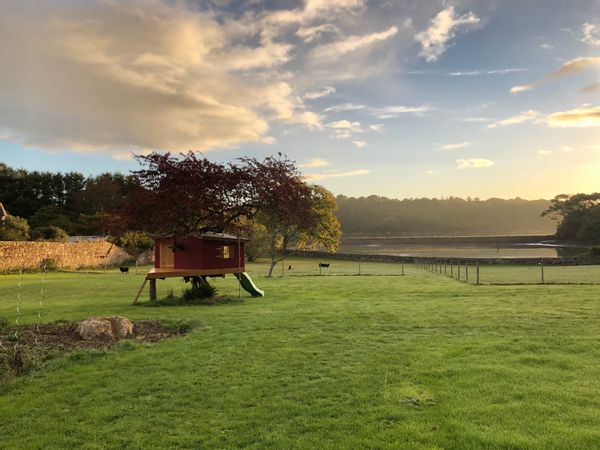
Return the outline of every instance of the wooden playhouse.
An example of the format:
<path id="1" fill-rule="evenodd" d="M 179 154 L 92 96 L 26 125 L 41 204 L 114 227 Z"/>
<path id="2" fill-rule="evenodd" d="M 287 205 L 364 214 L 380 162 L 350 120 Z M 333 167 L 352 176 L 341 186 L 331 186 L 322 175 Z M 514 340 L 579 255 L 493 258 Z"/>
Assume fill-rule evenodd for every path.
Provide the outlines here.
<path id="1" fill-rule="evenodd" d="M 206 231 L 181 238 L 175 236 L 155 238 L 155 266 L 146 276 L 144 283 L 138 292 L 134 303 L 136 303 L 147 281 L 150 281 L 149 295 L 151 300 L 156 300 L 156 280 L 174 277 L 194 278 L 221 277 L 231 273 L 238 278 L 242 287 L 253 296 L 264 296 L 264 292 L 256 287 L 249 276 L 245 271 L 245 260 L 244 251 L 245 239 L 228 234 L 210 231 Z"/>

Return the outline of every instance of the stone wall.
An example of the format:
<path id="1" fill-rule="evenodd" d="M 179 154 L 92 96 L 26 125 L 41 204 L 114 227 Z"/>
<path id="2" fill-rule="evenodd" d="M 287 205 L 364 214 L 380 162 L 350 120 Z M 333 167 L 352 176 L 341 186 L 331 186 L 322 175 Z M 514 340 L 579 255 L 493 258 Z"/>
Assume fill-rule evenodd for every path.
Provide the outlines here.
<path id="1" fill-rule="evenodd" d="M 106 241 L 81 241 L 69 243 L 55 242 L 20 241 L 0 241 L 0 272 L 17 271 L 21 269 L 30 270 L 40 269 L 44 260 L 49 260 L 56 268 L 65 269 L 74 269 L 88 267 L 97 267 L 107 265 L 117 265 L 131 258 L 124 250 Z"/>

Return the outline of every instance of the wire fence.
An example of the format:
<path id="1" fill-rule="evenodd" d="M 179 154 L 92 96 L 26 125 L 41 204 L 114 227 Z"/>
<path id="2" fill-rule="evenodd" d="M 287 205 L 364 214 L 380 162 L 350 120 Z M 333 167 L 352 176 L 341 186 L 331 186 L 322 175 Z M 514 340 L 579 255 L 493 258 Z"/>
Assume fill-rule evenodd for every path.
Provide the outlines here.
<path id="1" fill-rule="evenodd" d="M 420 264 L 423 270 L 442 275 L 470 284 L 491 285 L 545 284 L 584 284 L 591 285 L 600 284 L 600 265 L 546 265 L 543 259 L 536 264 L 520 264 L 516 263 L 506 264 L 492 264 L 470 261 L 462 263 L 453 261 L 447 262 L 428 262 Z"/>
<path id="2" fill-rule="evenodd" d="M 513 260 L 506 262 L 486 259 L 482 260 L 472 259 L 462 261 L 454 259 L 447 260 L 434 258 L 417 260 L 375 261 L 321 257 L 317 258 L 313 257 L 290 257 L 277 264 L 273 271 L 273 277 L 322 276 L 421 276 L 424 271 L 448 277 L 466 283 L 476 285 L 566 284 L 600 285 L 600 264 L 575 264 L 569 261 L 564 261 L 559 264 L 541 259 L 521 262 Z M 266 260 L 248 264 L 247 269 L 252 275 L 263 276 L 267 274 L 270 265 Z"/>

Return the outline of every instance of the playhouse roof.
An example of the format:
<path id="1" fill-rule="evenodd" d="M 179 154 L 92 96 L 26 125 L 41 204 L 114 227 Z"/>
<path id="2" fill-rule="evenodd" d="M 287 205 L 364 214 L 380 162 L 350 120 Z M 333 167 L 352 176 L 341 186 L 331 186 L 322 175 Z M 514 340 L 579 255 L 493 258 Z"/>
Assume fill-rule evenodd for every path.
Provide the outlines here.
<path id="1" fill-rule="evenodd" d="M 244 242 L 249 240 L 248 239 L 233 235 L 225 233 L 219 233 L 210 231 L 201 232 L 191 233 L 189 236 L 195 237 L 201 239 L 209 240 L 226 241 L 240 241 Z M 167 238 L 171 237 L 175 237 L 172 235 L 168 236 L 163 236 Z"/>

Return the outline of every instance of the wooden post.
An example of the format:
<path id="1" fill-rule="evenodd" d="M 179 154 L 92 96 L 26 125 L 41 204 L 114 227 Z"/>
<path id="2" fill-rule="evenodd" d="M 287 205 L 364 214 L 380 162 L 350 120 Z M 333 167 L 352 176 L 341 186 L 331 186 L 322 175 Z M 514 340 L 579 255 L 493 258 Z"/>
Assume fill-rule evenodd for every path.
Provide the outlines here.
<path id="1" fill-rule="evenodd" d="M 281 276 L 283 279 L 284 275 L 284 261 L 281 261 L 281 267 L 282 267 L 281 272 Z"/>
<path id="2" fill-rule="evenodd" d="M 543 259 L 540 259 L 541 275 L 541 283 L 544 284 L 545 284 L 544 270 L 544 266 Z"/>
<path id="3" fill-rule="evenodd" d="M 453 274 L 453 265 L 451 262 L 450 267 L 450 275 L 452 279 L 454 275 Z"/>
<path id="4" fill-rule="evenodd" d="M 457 278 L 460 282 L 461 276 L 461 270 L 460 261 L 457 265 L 457 273 L 458 271 L 457 276 L 459 278 Z"/>
<path id="5" fill-rule="evenodd" d="M 401 267 L 402 273 L 401 273 L 403 277 L 405 273 L 404 272 L 404 264 L 403 261 Z"/>
<path id="6" fill-rule="evenodd" d="M 156 301 L 157 299 L 156 279 L 155 278 L 151 278 L 153 279 L 150 279 L 149 290 L 149 295 L 150 301 Z"/>
<path id="7" fill-rule="evenodd" d="M 133 303 L 134 304 L 136 304 L 137 303 L 142 292 L 148 280 L 148 278 L 145 278 L 141 286 L 138 291 Z"/>
<path id="8" fill-rule="evenodd" d="M 465 281 L 468 282 L 468 264 L 469 263 L 465 262 Z"/>
<path id="9" fill-rule="evenodd" d="M 476 274 L 476 284 L 479 285 L 480 281 L 480 263 L 481 262 L 477 261 Z"/>
<path id="10" fill-rule="evenodd" d="M 359 258 L 358 263 L 358 274 L 360 277 L 361 273 L 361 262 Z"/>

